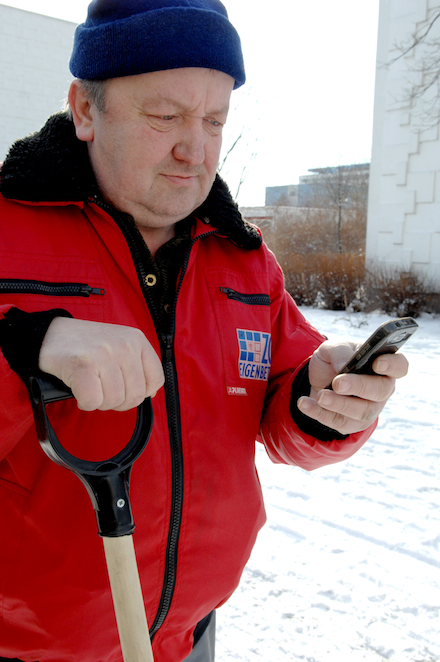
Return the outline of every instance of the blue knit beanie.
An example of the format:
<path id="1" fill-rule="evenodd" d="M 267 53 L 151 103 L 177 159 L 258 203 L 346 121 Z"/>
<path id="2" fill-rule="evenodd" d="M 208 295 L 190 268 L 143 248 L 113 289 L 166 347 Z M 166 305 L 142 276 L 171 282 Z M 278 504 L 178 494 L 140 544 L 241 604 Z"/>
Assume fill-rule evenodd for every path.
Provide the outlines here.
<path id="1" fill-rule="evenodd" d="M 104 79 L 185 67 L 200 67 L 218 70 L 228 74 L 235 79 L 235 88 L 239 87 L 246 81 L 240 39 L 235 29 L 229 21 L 226 9 L 219 0 L 94 0 L 89 4 L 87 20 L 76 28 L 73 51 L 70 61 L 70 71 L 75 77 L 83 79 Z"/>

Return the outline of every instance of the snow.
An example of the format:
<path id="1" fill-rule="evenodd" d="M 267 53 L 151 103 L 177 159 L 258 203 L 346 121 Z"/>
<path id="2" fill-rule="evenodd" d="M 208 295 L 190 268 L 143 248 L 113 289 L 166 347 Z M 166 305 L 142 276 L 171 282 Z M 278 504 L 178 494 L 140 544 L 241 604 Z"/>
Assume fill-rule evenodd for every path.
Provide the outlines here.
<path id="1" fill-rule="evenodd" d="M 264 492 L 268 520 L 260 535 L 236 593 L 217 613 L 217 657 L 218 661 L 269 662 L 305 661 L 310 662 L 376 662 L 387 660 L 398 662 L 435 662 L 440 660 L 440 484 L 438 478 L 440 455 L 440 401 L 438 389 L 440 370 L 440 318 L 426 315 L 417 320 L 420 327 L 403 349 L 410 362 L 409 376 L 397 383 L 397 389 L 380 418 L 379 426 L 367 444 L 349 461 L 308 473 L 298 468 L 271 464 L 262 448 L 257 449 L 257 465 Z M 301 308 L 306 317 L 331 340 L 352 339 L 363 341 L 388 317 L 377 313 L 366 315 Z"/>

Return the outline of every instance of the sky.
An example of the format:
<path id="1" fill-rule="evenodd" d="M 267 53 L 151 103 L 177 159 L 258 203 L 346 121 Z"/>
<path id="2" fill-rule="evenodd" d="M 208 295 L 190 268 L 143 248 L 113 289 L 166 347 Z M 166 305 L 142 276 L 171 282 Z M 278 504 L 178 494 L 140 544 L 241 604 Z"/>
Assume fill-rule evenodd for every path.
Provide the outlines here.
<path id="1" fill-rule="evenodd" d="M 247 85 L 233 93 L 229 120 L 225 128 L 222 159 L 237 137 L 241 136 L 222 169 L 223 175 L 241 206 L 256 206 L 264 204 L 266 186 L 293 184 L 311 168 L 369 162 L 371 155 L 379 0 L 265 0 L 224 0 L 230 19 L 240 34 L 247 73 Z M 79 23 L 84 21 L 89 0 L 62 2 L 58 0 L 1 0 L 3 4 Z"/>

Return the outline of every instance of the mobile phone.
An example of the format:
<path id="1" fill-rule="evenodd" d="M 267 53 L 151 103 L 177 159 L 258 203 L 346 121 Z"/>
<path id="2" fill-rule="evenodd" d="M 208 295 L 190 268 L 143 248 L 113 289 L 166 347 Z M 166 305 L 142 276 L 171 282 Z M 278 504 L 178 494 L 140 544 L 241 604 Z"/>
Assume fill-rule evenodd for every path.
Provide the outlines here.
<path id="1" fill-rule="evenodd" d="M 376 374 L 371 365 L 380 354 L 395 353 L 412 335 L 417 330 L 418 325 L 413 318 L 409 317 L 394 319 L 381 325 L 355 353 L 338 374 L 352 373 L 363 374 Z M 332 389 L 331 384 L 326 388 Z"/>

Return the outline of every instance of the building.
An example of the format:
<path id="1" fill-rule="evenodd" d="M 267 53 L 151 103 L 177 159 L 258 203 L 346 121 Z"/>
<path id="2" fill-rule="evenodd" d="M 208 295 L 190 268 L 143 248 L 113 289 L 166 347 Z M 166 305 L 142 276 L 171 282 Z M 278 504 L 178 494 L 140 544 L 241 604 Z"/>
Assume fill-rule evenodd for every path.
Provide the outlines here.
<path id="1" fill-rule="evenodd" d="M 440 0 L 380 0 L 373 139 L 370 180 L 366 259 L 408 271 L 414 270 L 423 273 L 440 282 L 440 139 L 438 117 L 434 122 L 422 115 L 426 107 L 422 100 L 410 99 L 406 91 L 419 75 L 415 72 L 422 58 L 424 46 L 420 45 L 404 56 L 395 44 L 409 44 L 416 29 L 421 30 L 428 25 L 430 18 L 440 10 Z M 430 31 L 428 40 L 440 42 L 440 26 L 438 20 Z M 425 100 L 433 103 L 439 108 L 440 100 L 429 93 Z M 430 91 L 438 95 L 437 85 Z"/>
<path id="2" fill-rule="evenodd" d="M 0 4 L 0 162 L 4 159 L 9 147 L 15 140 L 39 129 L 50 115 L 63 108 L 70 82 L 72 78 L 68 68 L 68 64 L 73 43 L 73 35 L 76 24 Z"/>
<path id="3" fill-rule="evenodd" d="M 369 173 L 369 163 L 309 169 L 309 174 L 300 177 L 297 185 L 266 187 L 265 206 L 302 207 L 326 208 L 337 206 L 341 203 L 343 207 L 352 207 L 357 204 L 366 207 L 367 202 Z"/>
<path id="4" fill-rule="evenodd" d="M 271 206 L 280 205 L 290 207 L 294 207 L 298 206 L 298 185 L 286 185 L 284 186 L 280 186 L 266 187 L 265 196 L 265 206 Z"/>
<path id="5" fill-rule="evenodd" d="M 323 168 L 317 168 L 309 169 L 309 175 L 299 177 L 298 194 L 298 205 L 304 207 L 327 208 L 331 206 L 352 207 L 358 205 L 366 206 L 368 192 L 369 172 L 370 165 L 366 163 L 358 164 L 342 165 Z"/>

